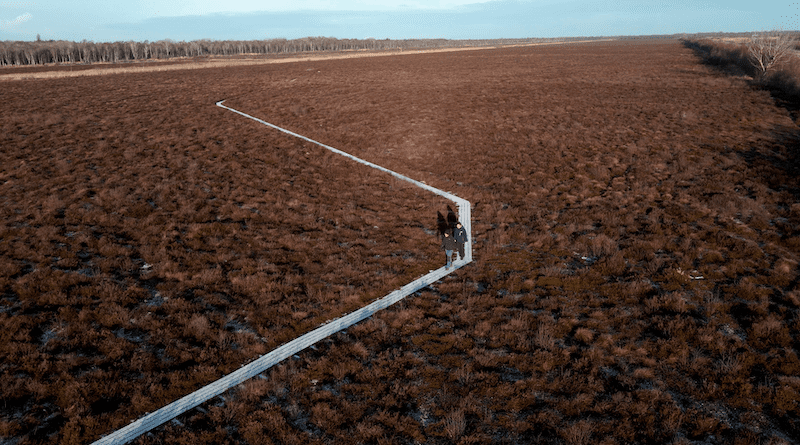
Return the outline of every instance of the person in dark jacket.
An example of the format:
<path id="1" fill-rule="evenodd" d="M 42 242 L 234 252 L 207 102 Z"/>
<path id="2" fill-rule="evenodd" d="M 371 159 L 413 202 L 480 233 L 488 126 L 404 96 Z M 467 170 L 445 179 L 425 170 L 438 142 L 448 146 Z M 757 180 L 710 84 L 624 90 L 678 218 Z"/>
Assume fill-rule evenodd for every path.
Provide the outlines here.
<path id="1" fill-rule="evenodd" d="M 465 260 L 465 243 L 469 240 L 465 229 L 460 222 L 457 221 L 455 226 L 453 229 L 453 238 L 457 245 L 458 251 L 458 260 Z"/>
<path id="2" fill-rule="evenodd" d="M 452 257 L 453 253 L 458 247 L 457 243 L 449 231 L 445 231 L 442 238 L 442 246 L 445 251 L 447 260 L 446 266 L 446 270 L 452 266 Z"/>

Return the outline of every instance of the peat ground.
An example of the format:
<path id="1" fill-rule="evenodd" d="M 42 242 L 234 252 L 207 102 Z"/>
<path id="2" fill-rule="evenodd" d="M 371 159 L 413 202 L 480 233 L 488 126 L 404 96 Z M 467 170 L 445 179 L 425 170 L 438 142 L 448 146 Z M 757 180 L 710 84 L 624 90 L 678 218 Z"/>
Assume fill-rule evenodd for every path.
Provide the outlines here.
<path id="1" fill-rule="evenodd" d="M 435 216 L 447 203 L 213 106 L 221 98 L 232 107 L 468 199 L 473 203 L 474 263 L 450 277 L 139 439 L 138 443 L 797 443 L 800 439 L 800 317 L 800 185 L 797 125 L 769 94 L 711 69 L 677 40 L 589 43 L 51 80 L 4 82 L 0 96 L 13 112 L 0 117 L 0 199 L 3 219 L 0 270 L 0 369 L 2 381 L 0 435 L 13 443 L 86 443 L 190 391 L 321 322 L 383 294 L 440 264 Z"/>
<path id="2" fill-rule="evenodd" d="M 2 166 L 2 313 L 3 436 L 24 442 L 84 443 L 213 380 L 330 319 L 360 307 L 441 265 L 436 236 L 437 211 L 446 211 L 448 201 L 308 143 L 302 143 L 215 106 L 216 95 L 197 93 L 216 80 L 205 71 L 186 71 L 181 78 L 102 76 L 94 82 L 59 81 L 42 90 L 41 83 L 7 84 L 5 100 L 16 113 L 4 116 Z"/>

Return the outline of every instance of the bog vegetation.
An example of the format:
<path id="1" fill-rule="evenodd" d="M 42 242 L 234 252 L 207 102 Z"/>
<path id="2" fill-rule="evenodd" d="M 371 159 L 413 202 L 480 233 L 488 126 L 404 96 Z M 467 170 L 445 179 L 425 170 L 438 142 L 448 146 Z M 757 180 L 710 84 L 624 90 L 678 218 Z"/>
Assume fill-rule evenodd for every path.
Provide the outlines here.
<path id="1" fill-rule="evenodd" d="M 329 318 L 386 293 L 443 262 L 435 234 L 436 215 L 447 203 L 213 106 L 224 97 L 227 105 L 469 199 L 473 204 L 474 264 L 138 439 L 136 443 L 564 443 L 795 443 L 800 435 L 800 279 L 800 184 L 797 125 L 786 105 L 761 86 L 706 64 L 702 50 L 677 40 L 638 40 L 473 51 L 69 79 L 4 82 L 0 98 L 16 111 L 0 117 L 0 194 L 2 218 L 0 252 L 0 436 L 13 443 L 87 443 L 195 389 Z"/>
<path id="2" fill-rule="evenodd" d="M 721 38 L 717 36 L 685 39 L 684 43 L 693 49 L 708 64 L 730 75 L 748 77 L 753 80 L 754 85 L 768 89 L 779 100 L 783 101 L 783 105 L 796 114 L 800 100 L 800 59 L 796 56 L 800 48 L 800 37 L 794 32 L 770 31 L 769 32 L 755 33 L 747 37 L 731 38 Z"/>

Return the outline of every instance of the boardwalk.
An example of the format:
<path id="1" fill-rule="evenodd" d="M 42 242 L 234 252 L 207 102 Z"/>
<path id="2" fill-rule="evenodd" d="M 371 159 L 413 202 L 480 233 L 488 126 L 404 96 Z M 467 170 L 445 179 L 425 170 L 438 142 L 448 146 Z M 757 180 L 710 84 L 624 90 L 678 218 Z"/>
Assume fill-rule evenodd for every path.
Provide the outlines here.
<path id="1" fill-rule="evenodd" d="M 472 244 L 470 240 L 465 247 L 465 258 L 454 263 L 455 267 L 446 271 L 443 266 L 409 283 L 378 300 L 349 314 L 325 324 L 312 331 L 297 338 L 262 356 L 254 361 L 206 386 L 141 418 L 125 427 L 99 439 L 93 444 L 124 444 L 241 383 L 265 371 L 274 365 L 325 338 L 351 326 L 379 311 L 426 287 L 472 261 Z M 326 145 L 223 105 L 223 101 L 219 101 L 216 105 L 272 128 L 315 144 L 357 162 L 382 171 L 404 181 L 409 182 L 432 193 L 442 196 L 454 202 L 458 209 L 459 217 L 471 241 L 471 210 L 469 201 L 359 158 L 335 148 Z"/>

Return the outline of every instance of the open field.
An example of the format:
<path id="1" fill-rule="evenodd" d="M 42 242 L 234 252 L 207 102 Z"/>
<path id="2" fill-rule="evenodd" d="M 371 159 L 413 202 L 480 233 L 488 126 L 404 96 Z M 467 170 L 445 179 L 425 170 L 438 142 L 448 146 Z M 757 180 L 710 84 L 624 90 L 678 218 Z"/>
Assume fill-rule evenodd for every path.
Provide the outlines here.
<path id="1" fill-rule="evenodd" d="M 0 380 L 0 436 L 12 443 L 86 443 L 214 379 L 329 318 L 347 312 L 442 263 L 434 228 L 446 202 L 213 106 L 217 101 L 468 199 L 473 203 L 474 263 L 441 282 L 139 439 L 138 443 L 742 443 L 800 443 L 800 283 L 800 179 L 797 126 L 767 93 L 702 65 L 693 51 L 672 40 L 589 43 L 68 78 L 4 82 L 0 97 L 11 112 L 0 117 Z"/>

